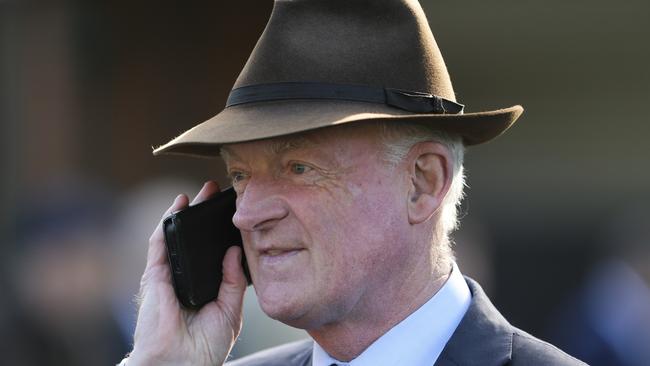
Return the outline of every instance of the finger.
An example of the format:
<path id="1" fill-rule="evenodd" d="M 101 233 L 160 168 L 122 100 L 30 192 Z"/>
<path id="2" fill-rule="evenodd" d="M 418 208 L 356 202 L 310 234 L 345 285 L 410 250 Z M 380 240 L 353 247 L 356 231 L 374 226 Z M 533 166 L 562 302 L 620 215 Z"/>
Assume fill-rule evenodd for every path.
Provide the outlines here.
<path id="1" fill-rule="evenodd" d="M 213 181 L 206 181 L 203 186 L 197 195 L 192 201 L 192 205 L 199 203 L 209 198 L 220 191 L 219 185 Z"/>
<path id="2" fill-rule="evenodd" d="M 177 211 L 181 210 L 187 206 L 189 201 L 187 195 L 183 194 L 179 194 L 174 200 L 172 204 L 163 214 L 161 218 L 161 221 L 173 213 L 177 212 Z"/>
<path id="3" fill-rule="evenodd" d="M 149 241 L 149 245 L 147 257 L 147 263 L 146 268 L 149 268 L 153 266 L 166 263 L 166 256 L 164 244 L 164 235 L 162 225 L 163 220 L 170 214 L 182 209 L 188 205 L 188 199 L 186 195 L 182 194 L 177 196 L 172 204 L 167 211 L 163 215 L 161 220 L 155 229 Z"/>
<path id="4" fill-rule="evenodd" d="M 227 251 L 223 263 L 223 272 L 222 279 L 217 300 L 220 305 L 229 312 L 232 323 L 238 323 L 237 320 L 241 311 L 244 293 L 246 289 L 247 283 L 244 273 L 242 263 L 242 257 L 243 253 L 241 248 L 237 246 L 232 246 Z"/>
<path id="5" fill-rule="evenodd" d="M 171 214 L 181 210 L 188 206 L 188 201 L 189 201 L 188 197 L 184 194 L 179 194 L 174 200 L 171 206 L 164 212 L 153 233 L 151 239 L 155 236 L 159 236 L 159 239 L 164 239 L 162 228 L 162 224 L 165 219 Z"/>

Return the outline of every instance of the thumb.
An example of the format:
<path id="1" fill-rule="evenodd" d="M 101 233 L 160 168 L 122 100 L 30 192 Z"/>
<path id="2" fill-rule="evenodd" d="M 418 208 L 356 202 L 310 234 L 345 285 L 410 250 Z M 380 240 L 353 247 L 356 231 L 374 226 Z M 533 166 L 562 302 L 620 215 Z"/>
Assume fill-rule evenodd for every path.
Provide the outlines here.
<path id="1" fill-rule="evenodd" d="M 244 293 L 246 289 L 247 283 L 242 264 L 242 248 L 238 246 L 233 246 L 228 249 L 224 258 L 222 279 L 217 300 L 221 306 L 226 308 L 232 315 L 240 314 L 242 306 Z"/>

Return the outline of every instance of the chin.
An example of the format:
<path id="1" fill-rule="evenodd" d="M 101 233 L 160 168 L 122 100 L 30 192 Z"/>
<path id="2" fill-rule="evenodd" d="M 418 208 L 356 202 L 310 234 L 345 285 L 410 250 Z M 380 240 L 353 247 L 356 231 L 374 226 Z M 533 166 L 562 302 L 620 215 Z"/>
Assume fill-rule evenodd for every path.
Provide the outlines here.
<path id="1" fill-rule="evenodd" d="M 292 327 L 307 330 L 316 329 L 328 323 L 333 314 L 321 311 L 321 307 L 315 304 L 311 306 L 307 303 L 300 301 L 290 301 L 286 299 L 282 301 L 272 301 L 259 297 L 259 304 L 264 313 L 271 318 Z"/>
<path id="2" fill-rule="evenodd" d="M 273 319 L 284 323 L 290 325 L 298 319 L 302 317 L 300 306 L 298 306 L 294 303 L 285 299 L 282 301 L 274 301 L 262 297 L 258 298 L 260 307 L 266 315 Z"/>
<path id="3" fill-rule="evenodd" d="M 258 295 L 258 300 L 260 307 L 265 314 L 271 318 L 293 327 L 304 329 L 309 325 L 307 307 L 301 299 L 292 298 L 289 294 L 284 295 L 278 294 L 273 294 L 273 296 L 266 296 L 263 292 Z"/>
<path id="4" fill-rule="evenodd" d="M 284 313 L 295 307 L 297 302 L 301 302 L 296 297 L 295 291 L 290 291 L 296 287 L 294 286 L 290 286 L 284 282 L 276 281 L 264 281 L 264 283 L 258 284 L 255 288 L 259 303 L 260 306 L 265 313 L 271 317 L 275 314 L 279 314 Z"/>

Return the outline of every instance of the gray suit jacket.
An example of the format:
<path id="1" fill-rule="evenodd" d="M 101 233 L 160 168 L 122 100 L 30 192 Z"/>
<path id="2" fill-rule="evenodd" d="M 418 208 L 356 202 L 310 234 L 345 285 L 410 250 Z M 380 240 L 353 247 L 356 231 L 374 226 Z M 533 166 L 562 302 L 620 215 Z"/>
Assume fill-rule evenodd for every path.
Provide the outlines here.
<path id="1" fill-rule="evenodd" d="M 496 366 L 509 365 L 513 366 L 570 365 L 586 365 L 547 343 L 538 339 L 519 329 L 510 325 L 489 300 L 479 285 L 473 280 L 466 278 L 469 287 L 472 293 L 472 301 L 467 312 L 436 362 L 433 366 Z M 262 351 L 226 364 L 228 366 L 310 366 L 313 341 L 305 340 L 288 344 Z"/>

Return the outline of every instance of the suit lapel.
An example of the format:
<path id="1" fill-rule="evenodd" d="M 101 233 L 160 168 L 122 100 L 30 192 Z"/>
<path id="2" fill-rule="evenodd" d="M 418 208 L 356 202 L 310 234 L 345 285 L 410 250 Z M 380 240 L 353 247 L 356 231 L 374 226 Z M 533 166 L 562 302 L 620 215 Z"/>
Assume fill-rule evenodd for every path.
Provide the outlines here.
<path id="1" fill-rule="evenodd" d="M 474 280 L 465 277 L 472 294 L 472 301 L 467 312 L 436 362 L 433 366 L 498 366 L 506 364 L 511 359 L 513 331 L 512 327 L 493 305 L 481 288 Z"/>
<path id="2" fill-rule="evenodd" d="M 288 364 L 289 365 L 312 366 L 313 341 L 308 341 L 308 346 L 299 352 L 295 354 Z"/>
<path id="3" fill-rule="evenodd" d="M 310 352 L 304 360 L 302 364 L 300 365 L 305 366 L 311 366 L 313 365 L 312 358 L 312 353 Z"/>

